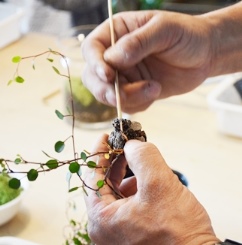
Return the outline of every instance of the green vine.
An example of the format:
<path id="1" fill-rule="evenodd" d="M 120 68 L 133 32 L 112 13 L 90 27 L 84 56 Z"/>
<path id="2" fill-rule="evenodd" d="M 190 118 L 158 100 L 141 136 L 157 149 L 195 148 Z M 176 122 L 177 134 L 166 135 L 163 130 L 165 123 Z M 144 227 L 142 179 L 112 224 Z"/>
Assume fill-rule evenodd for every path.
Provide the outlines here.
<path id="1" fill-rule="evenodd" d="M 108 184 L 107 179 L 113 165 L 121 154 L 123 153 L 122 149 L 114 150 L 107 144 L 107 150 L 103 152 L 98 152 L 91 154 L 84 150 L 78 153 L 76 150 L 74 130 L 75 126 L 75 118 L 71 77 L 67 58 L 62 54 L 56 51 L 49 49 L 47 51 L 34 55 L 24 57 L 16 56 L 12 58 L 12 62 L 17 65 L 13 78 L 8 82 L 8 86 L 14 82 L 22 84 L 25 80 L 20 73 L 20 65 L 25 60 L 31 60 L 33 70 L 35 70 L 35 60 L 43 55 L 48 62 L 52 64 L 53 71 L 59 76 L 67 78 L 69 86 L 71 107 L 67 115 L 57 110 L 54 111 L 58 119 L 62 120 L 67 117 L 71 117 L 72 120 L 71 133 L 66 139 L 58 139 L 54 145 L 55 152 L 58 153 L 64 152 L 67 140 L 72 142 L 73 158 L 65 160 L 60 160 L 43 151 L 41 152 L 49 159 L 45 162 L 36 162 L 28 160 L 19 154 L 17 155 L 15 159 L 10 159 L 0 158 L 0 174 L 10 176 L 9 185 L 12 189 L 17 189 L 21 188 L 21 180 L 10 175 L 13 173 L 22 173 L 30 181 L 37 181 L 39 174 L 53 171 L 61 167 L 68 165 L 69 170 L 68 174 L 69 186 L 69 192 L 75 191 L 81 188 L 86 194 L 86 188 L 95 191 L 99 197 L 100 195 L 99 191 L 104 185 L 108 185 L 116 194 L 118 198 L 123 198 Z M 69 225 L 72 229 L 72 233 L 71 237 L 66 238 L 66 245 L 74 244 L 78 245 L 85 244 L 91 244 L 86 228 L 86 224 L 81 223 L 71 219 Z M 87 185 L 82 177 L 82 167 L 87 167 L 92 169 L 101 168 L 105 171 L 105 178 L 97 181 L 96 188 Z M 100 167 L 95 162 L 90 159 L 94 156 L 99 156 L 101 155 L 110 160 L 110 167 L 106 168 Z M 66 64 L 67 70 L 66 74 L 61 73 L 53 64 L 56 56 L 63 60 Z M 78 186 L 70 187 L 70 182 L 72 175 L 77 175 L 80 180 L 80 185 Z M 26 165 L 30 166 L 29 170 L 21 171 L 14 170 L 14 165 Z"/>

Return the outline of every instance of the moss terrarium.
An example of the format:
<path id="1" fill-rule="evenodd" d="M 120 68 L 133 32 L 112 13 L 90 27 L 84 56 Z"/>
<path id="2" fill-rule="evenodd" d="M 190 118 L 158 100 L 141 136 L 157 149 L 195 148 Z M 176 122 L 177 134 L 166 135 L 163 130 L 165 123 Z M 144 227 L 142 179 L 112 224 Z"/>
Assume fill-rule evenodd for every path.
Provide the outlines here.
<path id="1" fill-rule="evenodd" d="M 106 122 L 110 125 L 110 123 L 117 115 L 117 113 L 116 108 L 105 105 L 97 101 L 93 95 L 90 92 L 83 84 L 80 77 L 71 77 L 72 91 L 73 95 L 73 99 L 75 114 L 75 118 L 77 123 L 79 122 L 81 123 L 90 124 L 90 126 L 95 123 L 99 123 Z M 69 86 L 65 86 L 65 100 L 68 104 L 72 101 L 70 100 L 71 96 Z"/>

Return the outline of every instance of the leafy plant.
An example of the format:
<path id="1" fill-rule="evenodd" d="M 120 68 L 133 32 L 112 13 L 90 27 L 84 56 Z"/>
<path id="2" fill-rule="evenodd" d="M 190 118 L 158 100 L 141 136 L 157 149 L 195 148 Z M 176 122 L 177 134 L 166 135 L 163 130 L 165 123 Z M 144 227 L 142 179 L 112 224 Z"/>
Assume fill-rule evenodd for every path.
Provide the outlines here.
<path id="1" fill-rule="evenodd" d="M 15 172 L 12 167 L 15 164 L 19 165 L 22 164 L 27 165 L 25 164 L 36 166 L 26 171 L 17 171 L 17 173 L 25 173 L 29 181 L 33 181 L 37 180 L 40 173 L 52 171 L 65 165 L 69 165 L 70 175 L 74 174 L 78 176 L 81 181 L 81 185 L 77 187 L 70 188 L 70 192 L 76 189 L 85 187 L 97 192 L 107 183 L 107 173 L 104 179 L 97 182 L 97 187 L 93 188 L 87 185 L 82 178 L 82 167 L 86 167 L 94 169 L 98 167 L 96 163 L 89 158 L 98 155 L 103 155 L 112 162 L 111 167 L 119 155 L 124 152 L 121 150 L 113 150 L 107 143 L 107 151 L 103 152 L 98 152 L 91 154 L 87 151 L 81 151 L 79 154 L 76 149 L 75 140 L 74 130 L 75 126 L 75 117 L 73 99 L 73 92 L 70 72 L 67 59 L 64 55 L 59 52 L 49 49 L 49 50 L 35 55 L 23 57 L 19 56 L 16 56 L 11 59 L 13 63 L 17 64 L 17 67 L 12 79 L 8 82 L 8 86 L 14 82 L 19 83 L 24 83 L 25 79 L 20 75 L 20 65 L 24 60 L 31 59 L 32 61 L 32 67 L 35 71 L 35 61 L 38 57 L 42 56 L 46 56 L 46 60 L 52 64 L 52 68 L 54 72 L 60 76 L 67 78 L 71 94 L 71 108 L 68 108 L 69 114 L 65 114 L 59 111 L 60 110 L 55 110 L 55 113 L 58 119 L 62 120 L 67 117 L 72 117 L 72 122 L 71 133 L 66 139 L 62 139 L 55 141 L 54 146 L 55 152 L 60 153 L 65 150 L 65 146 L 67 141 L 71 140 L 72 144 L 73 152 L 73 158 L 65 160 L 59 160 L 53 157 L 49 154 L 43 151 L 43 154 L 49 159 L 45 162 L 35 162 L 25 159 L 20 155 L 18 154 L 15 159 L 12 160 L 1 158 L 0 161 L 2 169 L 1 172 L 4 173 L 11 173 Z M 66 65 L 67 69 L 67 74 L 63 74 L 53 64 L 55 60 L 53 56 L 58 56 L 63 59 Z M 19 180 L 15 178 L 11 178 L 11 188 L 18 189 L 20 184 Z M 109 171 L 109 167 L 108 169 L 103 169 L 108 173 Z"/>
<path id="2" fill-rule="evenodd" d="M 18 153 L 15 159 L 10 159 L 0 158 L 0 174 L 4 175 L 12 173 L 23 173 L 29 181 L 36 181 L 41 173 L 46 173 L 57 169 L 64 166 L 68 165 L 69 169 L 68 175 L 69 185 L 69 192 L 72 192 L 81 189 L 86 193 L 86 188 L 90 189 L 96 192 L 99 197 L 100 195 L 100 190 L 105 185 L 109 185 L 117 195 L 121 197 L 109 184 L 107 181 L 107 177 L 109 174 L 113 165 L 121 154 L 123 153 L 123 150 L 113 150 L 107 143 L 107 150 L 103 152 L 98 152 L 91 154 L 85 150 L 79 152 L 76 150 L 74 130 L 75 126 L 75 118 L 73 98 L 73 91 L 70 72 L 67 58 L 62 54 L 56 51 L 50 49 L 46 51 L 35 55 L 23 57 L 19 56 L 12 57 L 12 61 L 17 66 L 12 79 L 8 83 L 8 85 L 15 83 L 23 84 L 25 81 L 24 77 L 20 75 L 20 64 L 26 60 L 31 60 L 33 70 L 35 70 L 35 60 L 40 57 L 45 57 L 47 62 L 51 63 L 53 71 L 59 76 L 67 78 L 71 95 L 70 100 L 71 108 L 68 108 L 68 114 L 63 113 L 58 110 L 55 110 L 56 117 L 60 120 L 63 120 L 67 117 L 71 117 L 72 121 L 71 132 L 69 136 L 64 139 L 58 139 L 54 144 L 55 153 L 61 153 L 65 150 L 66 142 L 71 141 L 73 153 L 73 159 L 60 160 L 48 153 L 42 151 L 47 158 L 47 161 L 43 162 L 36 162 L 26 159 Z M 86 225 L 71 219 L 69 224 L 73 231 L 71 238 L 69 236 L 66 241 L 66 245 L 73 244 L 91 244 L 86 229 Z M 82 167 L 92 168 L 90 169 L 102 168 L 105 172 L 105 178 L 97 181 L 95 188 L 87 185 L 82 177 Z M 90 157 L 101 155 L 110 160 L 110 167 L 105 168 L 97 166 L 96 162 L 92 161 Z M 62 73 L 54 64 L 56 57 L 63 60 L 67 66 L 66 74 Z M 13 189 L 19 189 L 21 185 L 20 180 L 14 177 L 10 177 L 8 184 Z M 71 186 L 70 182 L 72 175 L 76 175 L 80 180 L 80 186 Z M 24 171 L 14 170 L 14 165 L 28 165 L 29 169 Z"/>
<path id="3" fill-rule="evenodd" d="M 68 202 L 68 206 L 67 210 L 66 215 L 69 221 L 68 225 L 64 226 L 65 245 L 69 245 L 73 244 L 78 245 L 87 245 L 92 244 L 92 243 L 88 235 L 87 226 L 87 222 L 85 218 L 80 217 L 80 213 L 77 206 L 75 201 L 72 200 Z M 76 219 L 76 212 L 78 212 L 79 220 Z"/>

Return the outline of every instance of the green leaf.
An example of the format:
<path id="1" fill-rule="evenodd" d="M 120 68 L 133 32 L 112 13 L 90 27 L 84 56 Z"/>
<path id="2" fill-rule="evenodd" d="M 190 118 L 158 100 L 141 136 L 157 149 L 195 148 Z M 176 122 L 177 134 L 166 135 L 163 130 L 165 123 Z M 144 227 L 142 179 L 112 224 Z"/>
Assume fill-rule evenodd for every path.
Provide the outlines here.
<path id="1" fill-rule="evenodd" d="M 77 245 L 82 245 L 82 244 L 78 238 L 74 237 L 73 240 L 74 244 Z"/>
<path id="2" fill-rule="evenodd" d="M 81 152 L 80 156 L 83 161 L 86 161 L 87 157 L 87 156 L 85 152 Z"/>
<path id="3" fill-rule="evenodd" d="M 89 238 L 88 234 L 82 234 L 79 232 L 78 231 L 77 235 L 84 239 L 89 245 L 91 243 L 91 239 Z"/>
<path id="4" fill-rule="evenodd" d="M 42 152 L 49 158 L 51 158 L 51 156 L 45 152 L 43 150 Z"/>
<path id="5" fill-rule="evenodd" d="M 53 70 L 59 75 L 60 75 L 60 73 L 58 69 L 56 67 L 52 66 Z"/>
<path id="6" fill-rule="evenodd" d="M 72 173 L 78 173 L 80 168 L 80 166 L 78 162 L 73 162 L 71 163 L 70 163 L 69 167 L 69 171 Z"/>
<path id="7" fill-rule="evenodd" d="M 70 189 L 69 188 L 69 192 L 71 192 L 75 191 L 79 189 L 79 187 L 75 187 Z"/>
<path id="8" fill-rule="evenodd" d="M 35 181 L 37 179 L 38 175 L 38 171 L 35 169 L 30 169 L 27 174 L 27 177 L 29 181 Z"/>
<path id="9" fill-rule="evenodd" d="M 55 112 L 58 118 L 62 120 L 63 120 L 64 116 L 60 111 L 56 110 L 55 111 Z"/>
<path id="10" fill-rule="evenodd" d="M 0 161 L 0 166 L 3 167 L 4 165 L 4 159 L 1 158 Z"/>
<path id="11" fill-rule="evenodd" d="M 20 62 L 22 58 L 20 56 L 16 56 L 12 58 L 12 62 L 15 63 L 19 63 Z"/>
<path id="12" fill-rule="evenodd" d="M 13 80 L 9 80 L 7 84 L 7 85 L 11 85 L 13 82 Z"/>
<path id="13" fill-rule="evenodd" d="M 22 162 L 22 159 L 21 158 L 17 158 L 14 160 L 15 164 L 18 164 Z"/>
<path id="14" fill-rule="evenodd" d="M 22 76 L 17 76 L 16 78 L 15 76 L 15 81 L 18 83 L 23 83 L 25 81 L 24 78 L 20 77 Z"/>
<path id="15" fill-rule="evenodd" d="M 87 164 L 88 167 L 91 168 L 95 168 L 96 166 L 96 162 L 92 161 L 88 161 Z"/>
<path id="16" fill-rule="evenodd" d="M 47 161 L 46 166 L 50 169 L 54 169 L 58 167 L 58 161 L 54 159 L 50 159 L 52 160 Z"/>
<path id="17" fill-rule="evenodd" d="M 54 60 L 55 59 L 48 58 L 46 59 L 50 62 L 53 62 Z"/>
<path id="18" fill-rule="evenodd" d="M 76 221 L 72 219 L 71 218 L 70 223 L 72 226 L 76 226 Z"/>
<path id="19" fill-rule="evenodd" d="M 104 180 L 98 180 L 97 183 L 98 188 L 102 188 L 103 187 L 105 183 Z"/>
<path id="20" fill-rule="evenodd" d="M 21 184 L 20 180 L 16 178 L 13 178 L 9 180 L 9 184 L 8 182 L 10 188 L 15 189 L 19 189 L 21 185 Z"/>
<path id="21" fill-rule="evenodd" d="M 55 143 L 55 151 L 59 153 L 63 151 L 65 147 L 65 143 L 63 141 L 59 141 Z"/>

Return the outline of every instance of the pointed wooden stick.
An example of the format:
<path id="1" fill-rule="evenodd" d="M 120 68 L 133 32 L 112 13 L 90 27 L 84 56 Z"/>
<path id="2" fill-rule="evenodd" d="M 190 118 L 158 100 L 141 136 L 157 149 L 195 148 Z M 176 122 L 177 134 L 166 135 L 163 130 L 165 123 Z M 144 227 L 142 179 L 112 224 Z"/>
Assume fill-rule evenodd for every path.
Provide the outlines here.
<path id="1" fill-rule="evenodd" d="M 116 101 L 117 113 L 120 124 L 120 128 L 121 132 L 123 131 L 122 118 L 122 112 L 120 96 L 119 86 L 118 73 L 116 70 L 115 85 Z M 111 42 L 112 47 L 115 43 L 114 29 L 113 18 L 112 4 L 112 0 L 108 0 L 108 8 L 109 18 L 110 26 Z"/>

